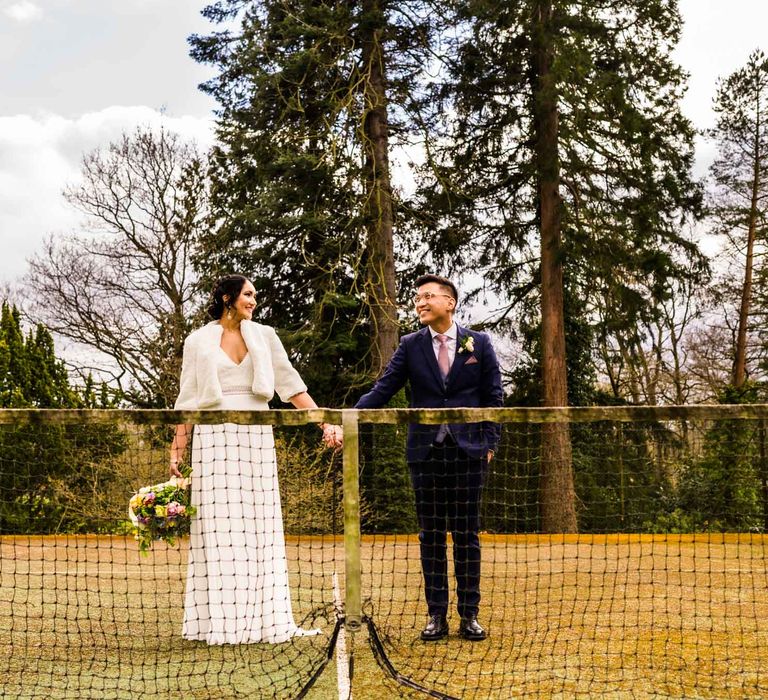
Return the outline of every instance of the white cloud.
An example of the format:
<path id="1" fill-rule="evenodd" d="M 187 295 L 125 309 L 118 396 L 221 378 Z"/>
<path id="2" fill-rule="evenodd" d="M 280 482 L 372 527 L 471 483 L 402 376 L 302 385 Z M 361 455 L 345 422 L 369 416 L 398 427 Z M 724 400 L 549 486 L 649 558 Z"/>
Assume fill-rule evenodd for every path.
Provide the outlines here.
<path id="1" fill-rule="evenodd" d="M 10 18 L 19 22 L 31 22 L 40 19 L 43 14 L 42 9 L 34 3 L 29 0 L 19 0 L 19 1 L 8 4 L 3 7 L 3 13 Z"/>
<path id="2" fill-rule="evenodd" d="M 213 123 L 211 119 L 185 116 L 168 117 L 149 107 L 125 107 L 113 106 L 97 112 L 87 113 L 73 119 L 51 114 L 37 116 L 21 115 L 0 118 L 0 282 L 16 279 L 26 271 L 26 260 L 40 249 L 43 241 L 49 233 L 68 232 L 77 227 L 81 216 L 64 202 L 61 192 L 66 186 L 77 181 L 81 158 L 85 153 L 119 139 L 123 132 L 130 132 L 139 126 L 157 128 L 161 125 L 187 139 L 195 142 L 200 150 L 208 149 L 213 143 Z"/>

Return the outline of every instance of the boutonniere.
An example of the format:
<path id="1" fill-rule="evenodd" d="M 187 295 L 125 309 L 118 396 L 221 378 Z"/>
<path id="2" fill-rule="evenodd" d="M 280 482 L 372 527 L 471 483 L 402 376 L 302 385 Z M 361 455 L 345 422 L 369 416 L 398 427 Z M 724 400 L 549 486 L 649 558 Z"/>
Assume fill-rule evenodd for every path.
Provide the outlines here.
<path id="1" fill-rule="evenodd" d="M 469 353 L 474 352 L 474 340 L 473 336 L 467 335 L 462 337 L 459 344 L 460 346 L 458 352 L 461 353 L 465 351 Z"/>

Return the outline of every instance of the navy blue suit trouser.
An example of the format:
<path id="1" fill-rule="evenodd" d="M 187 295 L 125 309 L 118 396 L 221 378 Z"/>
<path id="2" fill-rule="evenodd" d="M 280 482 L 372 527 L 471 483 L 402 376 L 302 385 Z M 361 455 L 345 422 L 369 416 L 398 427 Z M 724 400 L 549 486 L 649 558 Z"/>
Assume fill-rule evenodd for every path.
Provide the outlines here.
<path id="1" fill-rule="evenodd" d="M 487 470 L 487 459 L 471 458 L 448 437 L 443 445 L 433 447 L 425 460 L 409 464 L 416 502 L 416 509 L 420 531 L 419 535 L 421 559 L 429 615 L 446 615 L 448 608 L 447 532 L 451 531 L 459 616 L 465 617 L 477 614 L 480 600 L 480 573 L 481 557 L 479 537 L 481 496 Z"/>

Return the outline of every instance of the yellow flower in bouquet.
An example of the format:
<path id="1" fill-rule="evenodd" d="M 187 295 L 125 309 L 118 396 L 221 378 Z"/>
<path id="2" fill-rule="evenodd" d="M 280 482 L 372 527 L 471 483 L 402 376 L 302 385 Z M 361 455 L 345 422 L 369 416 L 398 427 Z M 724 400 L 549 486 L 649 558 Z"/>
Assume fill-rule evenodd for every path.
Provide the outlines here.
<path id="1" fill-rule="evenodd" d="M 141 553 L 146 554 L 156 540 L 163 540 L 172 547 L 178 537 L 189 533 L 191 519 L 196 513 L 195 507 L 190 504 L 190 483 L 188 478 L 172 477 L 169 481 L 141 488 L 130 498 L 128 512 L 135 529 L 135 534 Z"/>

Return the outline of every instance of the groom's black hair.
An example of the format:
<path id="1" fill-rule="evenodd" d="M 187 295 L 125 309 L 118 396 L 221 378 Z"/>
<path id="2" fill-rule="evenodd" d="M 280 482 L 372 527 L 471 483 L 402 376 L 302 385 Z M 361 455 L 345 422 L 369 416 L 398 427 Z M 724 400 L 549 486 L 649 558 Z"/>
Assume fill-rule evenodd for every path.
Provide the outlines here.
<path id="1" fill-rule="evenodd" d="M 416 289 L 425 284 L 431 283 L 435 283 L 451 291 L 452 295 L 458 305 L 459 298 L 457 289 L 453 283 L 448 279 L 444 277 L 432 274 L 426 274 L 428 275 L 423 275 L 416 279 L 415 284 Z"/>

